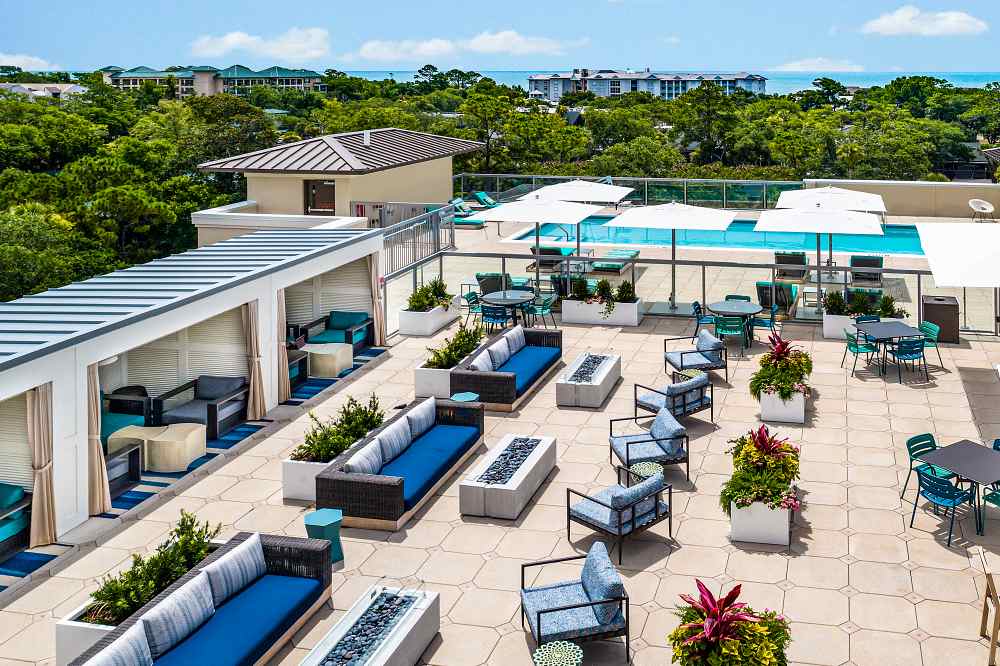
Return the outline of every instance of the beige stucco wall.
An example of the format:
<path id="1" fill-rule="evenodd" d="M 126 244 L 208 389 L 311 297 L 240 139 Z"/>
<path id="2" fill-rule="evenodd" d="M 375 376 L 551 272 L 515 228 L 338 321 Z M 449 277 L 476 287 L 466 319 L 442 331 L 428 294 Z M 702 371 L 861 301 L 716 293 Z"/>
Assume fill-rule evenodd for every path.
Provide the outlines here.
<path id="1" fill-rule="evenodd" d="M 290 214 L 300 215 L 304 213 L 304 180 L 334 180 L 336 184 L 336 215 L 352 215 L 350 201 L 384 201 L 434 203 L 445 203 L 452 198 L 452 157 L 447 157 L 429 161 L 362 175 L 342 175 L 325 178 L 321 175 L 309 176 L 297 175 L 246 174 L 247 186 L 247 198 L 257 202 L 259 213 Z"/>
<path id="2" fill-rule="evenodd" d="M 967 201 L 976 198 L 992 202 L 996 208 L 1000 211 L 1000 185 L 984 183 L 945 183 L 925 182 L 810 179 L 804 181 L 807 187 L 819 187 L 832 186 L 881 195 L 885 203 L 889 215 L 933 217 L 971 217 L 972 213 Z"/>

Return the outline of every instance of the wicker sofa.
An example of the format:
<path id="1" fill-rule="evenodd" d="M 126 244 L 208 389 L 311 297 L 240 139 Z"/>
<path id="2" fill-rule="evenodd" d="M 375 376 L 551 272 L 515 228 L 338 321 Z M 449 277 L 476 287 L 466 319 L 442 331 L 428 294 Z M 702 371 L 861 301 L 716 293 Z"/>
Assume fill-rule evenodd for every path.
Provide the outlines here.
<path id="1" fill-rule="evenodd" d="M 519 326 L 490 338 L 451 371 L 451 393 L 475 392 L 488 411 L 513 411 L 523 402 L 531 391 L 542 379 L 559 366 L 562 355 L 562 330 L 524 328 Z M 523 331 L 524 345 L 515 351 L 505 360 L 489 350 L 516 335 L 518 331 Z M 503 360 L 497 365 L 496 360 Z"/>
<path id="2" fill-rule="evenodd" d="M 337 508 L 343 511 L 343 526 L 396 531 L 479 449 L 484 434 L 484 409 L 480 403 L 462 403 L 433 398 L 415 401 L 339 456 L 316 477 L 316 500 L 318 508 Z M 423 418 L 421 411 L 430 409 L 432 405 L 433 420 L 423 431 L 416 426 Z M 410 437 L 408 442 L 396 444 L 400 432 Z"/>
<path id="3" fill-rule="evenodd" d="M 235 550 L 256 535 L 241 531 L 74 660 L 71 665 L 114 663 L 151 663 L 136 656 L 143 651 L 133 652 L 136 640 L 145 644 L 153 663 L 162 665 L 203 663 L 212 665 L 267 663 L 331 596 L 330 542 L 323 540 L 262 534 L 259 538 L 265 567 L 262 575 L 256 567 L 243 568 L 249 575 L 221 573 L 218 567 L 239 558 L 242 566 L 248 553 L 253 557 L 251 545 Z M 204 594 L 205 578 L 212 579 L 206 568 L 218 576 L 211 583 L 208 601 L 213 604 L 213 611 L 191 631 L 183 630 L 187 620 L 179 614 L 174 618 L 170 613 L 172 604 L 193 590 L 190 586 L 171 599 L 180 588 L 189 584 L 202 586 L 197 592 Z M 166 633 L 159 630 L 164 624 L 170 625 Z M 162 651 L 165 639 L 171 645 Z M 220 601 L 216 601 L 218 593 L 225 593 Z M 111 659 L 115 653 L 122 661 Z"/>

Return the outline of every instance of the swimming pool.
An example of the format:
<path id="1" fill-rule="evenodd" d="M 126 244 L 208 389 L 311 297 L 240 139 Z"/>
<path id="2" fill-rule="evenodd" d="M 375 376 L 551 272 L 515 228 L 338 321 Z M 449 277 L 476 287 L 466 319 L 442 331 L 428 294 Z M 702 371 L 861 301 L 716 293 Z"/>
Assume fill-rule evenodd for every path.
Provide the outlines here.
<path id="1" fill-rule="evenodd" d="M 815 233 L 753 232 L 756 222 L 752 220 L 735 220 L 726 231 L 700 231 L 676 230 L 677 246 L 692 246 L 714 248 L 740 248 L 773 250 L 816 251 L 816 237 Z M 849 235 L 833 235 L 833 252 L 920 255 L 924 254 L 915 225 L 886 225 L 883 236 Z M 669 247 L 671 242 L 671 230 L 655 230 L 605 227 L 611 216 L 591 216 L 581 224 L 581 243 L 603 243 L 619 245 L 652 245 Z M 575 227 L 549 223 L 540 227 L 542 241 L 576 241 Z M 516 236 L 516 240 L 534 240 L 534 230 L 528 230 Z M 827 238 L 822 238 L 822 251 L 827 252 Z"/>

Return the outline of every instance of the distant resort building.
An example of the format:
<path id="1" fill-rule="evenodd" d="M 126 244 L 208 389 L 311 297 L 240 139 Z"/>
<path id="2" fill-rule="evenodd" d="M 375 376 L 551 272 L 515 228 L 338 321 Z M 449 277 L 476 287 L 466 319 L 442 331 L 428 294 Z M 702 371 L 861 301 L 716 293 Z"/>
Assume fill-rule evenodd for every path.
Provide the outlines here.
<path id="1" fill-rule="evenodd" d="M 236 94 L 255 86 L 267 86 L 315 91 L 325 91 L 326 87 L 322 82 L 322 74 L 311 70 L 296 69 L 274 66 L 256 71 L 241 65 L 233 65 L 223 69 L 202 65 L 173 70 L 156 70 L 142 65 L 128 70 L 115 66 L 110 66 L 100 69 L 105 82 L 120 89 L 127 90 L 138 89 L 146 80 L 161 86 L 168 86 L 173 80 L 178 98 L 196 95 L 210 95 L 222 92 Z"/>
<path id="2" fill-rule="evenodd" d="M 73 83 L 19 83 L 0 83 L 0 90 L 24 95 L 33 100 L 37 98 L 44 98 L 61 99 L 85 92 L 87 87 Z"/>
<path id="3" fill-rule="evenodd" d="M 745 72 L 729 73 L 693 73 L 653 72 L 648 69 L 641 71 L 600 69 L 602 70 L 576 69 L 567 73 L 532 75 L 528 77 L 528 93 L 534 98 L 558 102 L 565 93 L 589 91 L 600 97 L 616 97 L 631 92 L 647 92 L 663 99 L 673 99 L 707 81 L 720 86 L 727 95 L 739 89 L 759 94 L 765 93 L 766 77 Z"/>

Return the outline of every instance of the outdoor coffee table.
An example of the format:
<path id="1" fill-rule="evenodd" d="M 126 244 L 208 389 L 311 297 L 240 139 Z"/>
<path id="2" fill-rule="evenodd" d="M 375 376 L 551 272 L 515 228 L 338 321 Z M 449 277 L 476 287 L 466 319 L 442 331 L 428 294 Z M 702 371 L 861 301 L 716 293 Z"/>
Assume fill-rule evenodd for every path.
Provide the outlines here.
<path id="1" fill-rule="evenodd" d="M 512 520 L 517 518 L 555 466 L 556 460 L 556 439 L 552 437 L 508 434 L 502 438 L 498 444 L 490 450 L 486 457 L 461 481 L 459 489 L 460 513 L 466 515 L 485 516 Z"/>
<path id="2" fill-rule="evenodd" d="M 601 354 L 597 355 L 586 352 L 577 357 L 564 372 L 559 375 L 556 385 L 556 404 L 560 406 L 569 406 L 599 408 L 604 402 L 617 382 L 621 379 L 621 356 L 616 354 Z"/>
<path id="3" fill-rule="evenodd" d="M 977 534 L 984 534 L 984 521 L 980 504 L 979 487 L 989 485 L 1000 480 L 1000 453 L 982 444 L 968 440 L 962 440 L 919 456 L 918 460 L 949 470 L 963 479 L 971 482 L 974 486 L 976 528 Z"/>
<path id="4" fill-rule="evenodd" d="M 326 343 L 322 344 L 306 344 L 301 349 L 309 354 L 308 364 L 310 376 L 324 378 L 337 378 L 341 372 L 353 366 L 353 345 L 344 343 Z"/>

